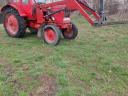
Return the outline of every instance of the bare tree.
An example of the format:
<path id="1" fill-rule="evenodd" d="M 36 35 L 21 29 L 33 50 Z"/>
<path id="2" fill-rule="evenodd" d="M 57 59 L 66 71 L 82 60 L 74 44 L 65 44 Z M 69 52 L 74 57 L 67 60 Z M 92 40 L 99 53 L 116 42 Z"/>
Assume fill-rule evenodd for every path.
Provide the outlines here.
<path id="1" fill-rule="evenodd" d="M 120 2 L 116 0 L 106 0 L 105 3 L 105 10 L 107 10 L 109 15 L 112 15 L 118 13 L 119 9 Z"/>

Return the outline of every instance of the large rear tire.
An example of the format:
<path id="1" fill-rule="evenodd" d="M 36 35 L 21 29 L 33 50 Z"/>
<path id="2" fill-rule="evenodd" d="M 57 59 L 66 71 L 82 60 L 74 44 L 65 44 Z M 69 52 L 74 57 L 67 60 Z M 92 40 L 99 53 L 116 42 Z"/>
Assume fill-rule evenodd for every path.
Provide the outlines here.
<path id="1" fill-rule="evenodd" d="M 50 45 L 54 45 L 54 46 L 59 44 L 61 36 L 61 32 L 59 28 L 55 25 L 49 24 L 51 25 L 47 25 L 43 26 L 41 33 L 41 39 L 46 43 Z"/>
<path id="2" fill-rule="evenodd" d="M 26 23 L 23 17 L 22 18 L 16 10 L 8 9 L 7 9 L 4 14 L 4 20 L 3 25 L 4 23 L 4 27 L 7 33 L 10 37 L 19 38 L 23 37 L 25 35 L 26 27 Z"/>
<path id="3" fill-rule="evenodd" d="M 78 29 L 75 24 L 71 23 L 71 28 L 67 29 L 63 29 L 62 32 L 63 37 L 66 39 L 71 40 L 76 38 L 78 34 Z"/>

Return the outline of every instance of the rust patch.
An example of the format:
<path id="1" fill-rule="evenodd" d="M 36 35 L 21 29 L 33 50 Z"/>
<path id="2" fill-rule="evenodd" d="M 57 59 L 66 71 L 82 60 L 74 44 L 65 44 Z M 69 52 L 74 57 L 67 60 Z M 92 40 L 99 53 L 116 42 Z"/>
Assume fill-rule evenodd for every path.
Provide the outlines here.
<path id="1" fill-rule="evenodd" d="M 41 82 L 41 84 L 37 89 L 36 87 L 36 91 L 35 89 L 32 93 L 31 92 L 29 96 L 55 96 L 57 90 L 57 86 L 55 78 L 52 77 L 47 75 L 46 75 L 39 77 L 39 82 Z M 38 82 L 38 81 L 37 80 L 37 82 Z"/>

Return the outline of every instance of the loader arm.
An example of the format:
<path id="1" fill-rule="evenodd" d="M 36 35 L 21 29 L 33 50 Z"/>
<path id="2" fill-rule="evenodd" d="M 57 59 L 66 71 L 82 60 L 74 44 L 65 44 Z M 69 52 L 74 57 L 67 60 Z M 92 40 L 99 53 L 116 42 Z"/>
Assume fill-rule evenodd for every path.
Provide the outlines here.
<path id="1" fill-rule="evenodd" d="M 100 17 L 100 16 L 95 10 L 91 9 L 85 0 L 69 0 L 70 2 L 69 4 L 68 0 L 66 0 L 67 2 L 66 3 L 68 4 L 66 4 L 70 10 L 71 9 L 79 10 L 79 11 L 84 17 L 91 25 L 95 25 L 94 24 L 95 21 L 99 21 Z M 90 15 L 92 14 L 93 15 L 95 19 L 93 20 Z M 89 13 L 90 13 L 90 14 L 89 15 Z"/>
<path id="2" fill-rule="evenodd" d="M 105 21 L 101 20 L 102 18 L 102 16 L 96 11 L 89 7 L 89 6 L 86 0 L 64 0 L 62 1 L 55 2 L 53 3 L 46 4 L 44 5 L 45 9 L 47 7 L 53 7 L 59 5 L 65 5 L 65 8 L 71 10 L 78 10 L 84 17 L 91 25 L 97 25 L 102 23 L 103 22 Z M 94 18 L 90 17 L 93 15 Z"/>

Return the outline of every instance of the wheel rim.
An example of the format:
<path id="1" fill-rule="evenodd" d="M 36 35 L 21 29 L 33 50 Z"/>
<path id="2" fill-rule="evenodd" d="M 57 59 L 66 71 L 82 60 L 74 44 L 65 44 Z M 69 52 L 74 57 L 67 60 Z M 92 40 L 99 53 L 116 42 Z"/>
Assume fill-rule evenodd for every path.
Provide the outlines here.
<path id="1" fill-rule="evenodd" d="M 73 36 L 73 30 L 64 30 L 63 35 L 64 33 L 64 36 L 69 38 Z"/>
<path id="2" fill-rule="evenodd" d="M 9 34 L 13 35 L 17 35 L 15 34 L 17 33 L 19 28 L 18 23 L 18 21 L 16 17 L 14 16 L 16 15 L 10 14 L 6 15 L 6 16 L 4 24 L 5 22 L 5 26 L 7 30 L 9 33 Z"/>
<path id="3" fill-rule="evenodd" d="M 47 43 L 54 43 L 56 41 L 57 37 L 57 35 L 55 31 L 51 29 L 46 29 L 44 33 L 44 37 Z"/>

